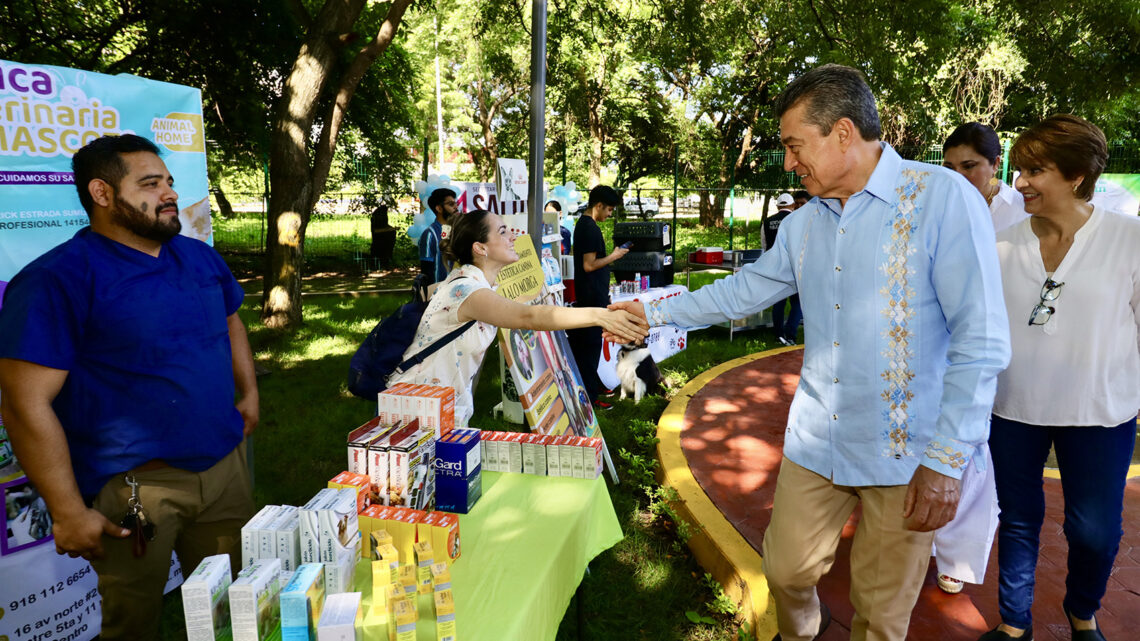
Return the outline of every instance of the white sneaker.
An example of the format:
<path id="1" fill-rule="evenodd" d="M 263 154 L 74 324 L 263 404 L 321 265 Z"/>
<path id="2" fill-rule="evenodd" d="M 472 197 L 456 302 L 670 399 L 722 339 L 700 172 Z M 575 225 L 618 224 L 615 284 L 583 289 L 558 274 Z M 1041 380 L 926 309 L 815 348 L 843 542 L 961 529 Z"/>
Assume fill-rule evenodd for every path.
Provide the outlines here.
<path id="1" fill-rule="evenodd" d="M 938 588 L 949 594 L 956 594 L 961 592 L 964 587 L 964 583 L 956 578 L 943 574 L 938 574 L 937 579 Z"/>
<path id="2" fill-rule="evenodd" d="M 794 346 L 795 344 L 794 342 L 789 340 L 782 336 L 777 337 L 777 339 L 782 345 L 787 346 Z"/>

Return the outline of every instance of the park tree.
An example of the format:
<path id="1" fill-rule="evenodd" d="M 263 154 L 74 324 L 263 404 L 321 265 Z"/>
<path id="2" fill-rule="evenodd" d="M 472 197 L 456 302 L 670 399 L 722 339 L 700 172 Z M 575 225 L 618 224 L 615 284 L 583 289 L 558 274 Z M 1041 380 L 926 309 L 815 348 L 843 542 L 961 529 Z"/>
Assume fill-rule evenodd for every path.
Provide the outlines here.
<path id="1" fill-rule="evenodd" d="M 283 83 L 271 129 L 270 156 L 271 189 L 267 226 L 266 268 L 261 319 L 270 328 L 292 328 L 302 323 L 301 288 L 305 232 L 314 206 L 325 188 L 337 143 L 349 107 L 365 73 L 390 46 L 411 0 L 394 0 L 379 7 L 360 0 L 327 0 L 311 15 L 301 1 L 291 5 L 304 34 L 302 44 Z M 368 41 L 362 43 L 358 29 L 369 22 L 368 13 L 383 10 L 383 15 Z M 313 129 L 320 117 L 319 134 Z"/>

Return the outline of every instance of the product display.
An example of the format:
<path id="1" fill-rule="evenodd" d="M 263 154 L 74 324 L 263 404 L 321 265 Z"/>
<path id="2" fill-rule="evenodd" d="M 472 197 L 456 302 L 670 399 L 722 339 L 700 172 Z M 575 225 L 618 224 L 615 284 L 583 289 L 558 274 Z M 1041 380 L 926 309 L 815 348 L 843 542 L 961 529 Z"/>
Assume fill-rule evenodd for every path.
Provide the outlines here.
<path id="1" fill-rule="evenodd" d="M 480 430 L 455 430 L 438 441 L 436 445 L 436 457 L 434 461 L 436 492 L 436 508 L 441 511 L 464 514 L 468 513 L 478 500 L 482 493 L 482 463 Z"/>
<path id="2" fill-rule="evenodd" d="M 418 540 L 414 547 L 417 586 L 420 594 L 428 594 L 432 592 L 431 567 L 434 563 L 432 546 L 429 540 Z"/>

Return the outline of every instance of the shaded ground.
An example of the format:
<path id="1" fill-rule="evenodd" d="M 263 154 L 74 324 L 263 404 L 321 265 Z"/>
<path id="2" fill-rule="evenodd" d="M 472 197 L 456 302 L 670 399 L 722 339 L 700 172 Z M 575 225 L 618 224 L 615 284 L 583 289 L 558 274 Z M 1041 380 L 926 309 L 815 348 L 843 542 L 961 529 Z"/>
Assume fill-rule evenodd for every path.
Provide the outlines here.
<path id="1" fill-rule="evenodd" d="M 351 259 L 316 257 L 306 259 L 302 284 L 302 294 L 328 293 L 333 294 L 346 294 L 350 292 L 371 292 L 383 290 L 409 290 L 417 269 L 413 267 L 398 267 L 382 268 L 373 264 L 359 264 Z M 263 287 L 264 257 L 259 255 L 225 253 L 223 258 L 247 294 L 251 296 L 261 296 Z"/>
<path id="2" fill-rule="evenodd" d="M 798 381 L 803 352 L 798 350 L 762 358 L 732 370 L 713 380 L 693 397 L 686 411 L 682 445 L 694 476 L 731 523 L 758 552 L 770 517 L 788 408 Z M 998 621 L 996 544 L 983 585 L 968 585 L 962 594 L 950 596 L 937 589 L 933 562 L 913 615 L 908 639 L 912 641 L 973 641 Z M 1136 639 L 1140 628 L 1140 478 L 1128 482 L 1125 499 L 1125 533 L 1099 618 L 1108 639 Z M 1060 606 L 1064 590 L 1066 545 L 1062 532 L 1063 513 L 1060 481 L 1045 478 L 1047 509 L 1037 573 L 1037 591 L 1034 610 L 1036 638 L 1042 641 L 1064 641 L 1070 637 Z M 820 583 L 821 598 L 830 606 L 836 621 L 822 638 L 826 641 L 847 639 L 853 610 L 848 599 L 850 545 L 859 516 L 858 509 L 844 530 L 834 566 Z M 1140 464 L 1140 451 L 1133 458 Z"/>

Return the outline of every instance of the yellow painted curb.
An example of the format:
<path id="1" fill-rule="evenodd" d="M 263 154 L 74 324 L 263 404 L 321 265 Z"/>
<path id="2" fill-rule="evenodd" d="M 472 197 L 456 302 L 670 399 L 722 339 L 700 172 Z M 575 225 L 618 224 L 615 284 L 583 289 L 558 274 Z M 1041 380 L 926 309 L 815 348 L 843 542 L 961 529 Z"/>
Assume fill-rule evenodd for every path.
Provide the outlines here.
<path id="1" fill-rule="evenodd" d="M 1133 464 L 1129 466 L 1126 478 L 1131 479 L 1140 477 L 1140 464 Z M 1044 477 L 1059 480 L 1061 477 L 1059 470 L 1055 468 L 1050 468 L 1046 467 L 1044 471 Z"/>
<path id="2" fill-rule="evenodd" d="M 795 346 L 774 349 L 731 360 L 704 372 L 689 382 L 674 398 L 666 408 L 660 419 L 657 432 L 660 469 L 659 475 L 662 485 L 675 489 L 680 502 L 673 507 L 695 528 L 688 544 L 698 561 L 723 587 L 725 591 L 739 606 L 738 619 L 751 622 L 752 634 L 758 639 L 771 639 L 777 632 L 775 610 L 761 566 L 761 557 L 725 517 L 703 490 L 692 474 L 680 443 L 685 412 L 692 397 L 702 388 L 718 376 L 732 369 L 762 358 L 802 348 Z"/>

